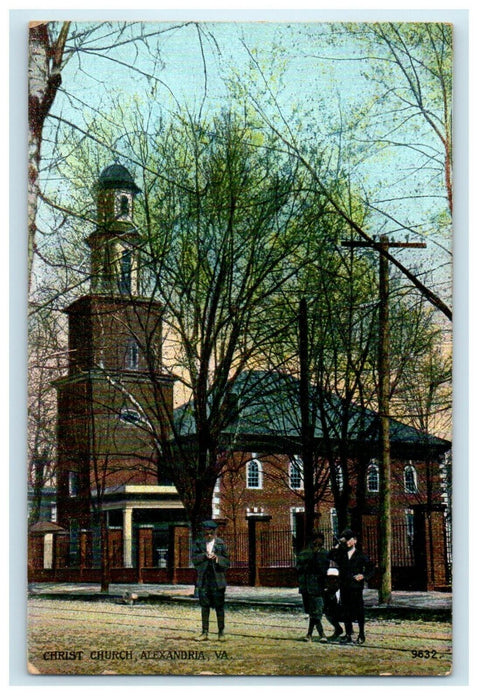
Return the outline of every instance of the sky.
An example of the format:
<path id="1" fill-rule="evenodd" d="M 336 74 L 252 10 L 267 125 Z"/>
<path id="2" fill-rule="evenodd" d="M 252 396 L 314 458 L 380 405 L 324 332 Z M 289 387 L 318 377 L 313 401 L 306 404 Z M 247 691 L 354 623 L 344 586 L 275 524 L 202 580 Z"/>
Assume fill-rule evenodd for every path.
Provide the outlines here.
<path id="1" fill-rule="evenodd" d="M 314 149 L 317 143 L 334 160 L 338 151 L 340 125 L 346 123 L 357 110 L 372 99 L 376 87 L 368 75 L 373 74 L 374 63 L 355 60 L 364 52 L 354 39 L 342 38 L 338 45 L 329 45 L 323 40 L 324 24 L 319 22 L 221 22 L 203 23 L 200 38 L 195 24 L 147 22 L 142 30 L 148 35 L 160 32 L 157 38 L 149 36 L 147 44 L 116 41 L 116 48 L 104 50 L 112 41 L 107 25 L 100 25 L 81 53 L 73 53 L 63 72 L 63 86 L 53 105 L 52 114 L 84 127 L 87 116 L 109 114 L 111 99 L 117 99 L 128 109 L 133 99 L 138 99 L 145 112 L 150 109 L 167 119 L 175 111 L 186 108 L 211 114 L 231 103 L 225 79 L 235 74 L 246 90 L 250 90 L 278 128 L 287 135 L 292 113 L 298 126 L 293 127 L 294 134 L 304 147 Z M 405 234 L 416 240 L 427 239 L 428 247 L 417 262 L 417 252 L 401 251 L 396 255 L 407 265 L 428 271 L 435 270 L 431 282 L 440 296 L 451 302 L 451 228 L 432 223 L 444 205 L 444 190 L 429 180 L 429 172 L 421 168 L 424 159 L 411 149 L 401 148 L 387 151 L 366 147 L 362 160 L 353 162 L 347 155 L 347 148 L 356 148 L 363 134 L 355 131 L 352 141 L 341 138 L 342 167 L 351 175 L 353 185 L 360 194 L 384 209 L 392 218 L 374 215 L 370 221 L 371 233 L 389 233 L 403 240 Z M 43 185 L 52 192 L 61 191 L 57 172 L 49 169 Z M 57 155 L 56 147 L 50 148 L 47 137 L 43 151 L 44 165 Z M 423 130 L 418 139 L 432 149 L 436 147 L 435 136 Z M 79 35 L 96 24 L 72 24 L 72 34 Z M 48 123 L 52 142 L 59 122 L 51 118 Z M 398 142 L 410 137 L 406 128 L 393 135 Z M 261 67 L 251 69 L 251 57 Z M 137 24 L 130 30 L 137 34 Z"/>

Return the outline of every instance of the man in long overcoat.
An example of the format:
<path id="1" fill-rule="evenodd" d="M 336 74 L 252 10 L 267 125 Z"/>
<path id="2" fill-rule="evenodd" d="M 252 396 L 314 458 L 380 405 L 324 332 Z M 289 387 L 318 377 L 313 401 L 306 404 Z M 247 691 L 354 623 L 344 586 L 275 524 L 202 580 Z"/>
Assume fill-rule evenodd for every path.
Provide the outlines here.
<path id="1" fill-rule="evenodd" d="M 216 612 L 218 628 L 218 641 L 225 641 L 224 629 L 225 625 L 224 602 L 226 583 L 225 573 L 230 564 L 227 549 L 223 540 L 216 536 L 217 523 L 211 520 L 202 522 L 203 535 L 194 542 L 192 554 L 192 561 L 197 571 L 197 591 L 201 608 L 202 626 L 202 632 L 196 641 L 208 641 L 210 609 L 214 608 Z"/>
<path id="2" fill-rule="evenodd" d="M 329 553 L 330 558 L 335 562 L 339 570 L 340 592 L 340 598 L 344 613 L 345 635 L 339 640 L 343 644 L 352 644 L 353 620 L 358 622 L 359 632 L 356 642 L 362 645 L 365 641 L 365 626 L 363 592 L 365 582 L 371 578 L 374 572 L 374 566 L 363 552 L 356 548 L 357 538 L 352 530 L 347 529 L 341 534 L 338 546 L 332 549 Z"/>

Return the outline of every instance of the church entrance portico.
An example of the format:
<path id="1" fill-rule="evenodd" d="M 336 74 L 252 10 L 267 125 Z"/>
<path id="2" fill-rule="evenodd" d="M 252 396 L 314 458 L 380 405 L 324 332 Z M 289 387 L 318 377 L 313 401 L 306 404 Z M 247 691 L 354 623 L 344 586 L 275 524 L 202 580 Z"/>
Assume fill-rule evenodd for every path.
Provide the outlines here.
<path id="1" fill-rule="evenodd" d="M 173 540 L 171 529 L 175 527 L 185 527 L 187 523 L 184 507 L 179 499 L 175 488 L 171 486 L 140 486 L 136 485 L 118 488 L 106 496 L 103 508 L 107 515 L 108 528 L 110 532 L 119 530 L 121 534 L 122 564 L 123 568 L 137 568 L 141 558 L 146 559 L 149 566 L 166 568 Z M 148 555 L 144 555 L 147 549 Z"/>

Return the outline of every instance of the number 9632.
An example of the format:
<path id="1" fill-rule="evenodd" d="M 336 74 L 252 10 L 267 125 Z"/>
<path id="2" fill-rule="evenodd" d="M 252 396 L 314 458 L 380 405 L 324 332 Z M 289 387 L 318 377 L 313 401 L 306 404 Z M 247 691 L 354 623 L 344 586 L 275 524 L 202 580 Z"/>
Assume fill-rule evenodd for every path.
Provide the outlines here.
<path id="1" fill-rule="evenodd" d="M 427 659 L 434 658 L 438 655 L 436 650 L 413 650 L 412 653 L 412 657 L 415 658 L 422 658 Z"/>

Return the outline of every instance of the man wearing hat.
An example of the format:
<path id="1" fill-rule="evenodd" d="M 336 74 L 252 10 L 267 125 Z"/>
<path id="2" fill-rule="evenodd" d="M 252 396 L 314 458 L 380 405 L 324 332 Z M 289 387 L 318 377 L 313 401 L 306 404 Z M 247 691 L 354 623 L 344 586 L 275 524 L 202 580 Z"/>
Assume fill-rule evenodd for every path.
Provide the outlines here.
<path id="1" fill-rule="evenodd" d="M 340 596 L 345 626 L 345 635 L 339 640 L 343 644 L 352 644 L 353 624 L 354 619 L 358 622 L 359 632 L 356 642 L 362 645 L 365 641 L 365 627 L 363 593 L 364 583 L 372 577 L 375 568 L 366 555 L 356 548 L 357 539 L 353 531 L 346 528 L 341 534 L 338 545 L 330 551 L 329 556 L 335 563 L 339 571 Z"/>
<path id="2" fill-rule="evenodd" d="M 217 523 L 211 520 L 202 522 L 203 535 L 194 542 L 192 554 L 192 561 L 197 571 L 197 585 L 202 621 L 202 632 L 196 641 L 208 641 L 210 609 L 215 607 L 218 627 L 218 641 L 225 641 L 224 630 L 224 600 L 226 584 L 225 572 L 229 566 L 229 559 L 226 546 L 223 540 L 216 536 Z"/>

